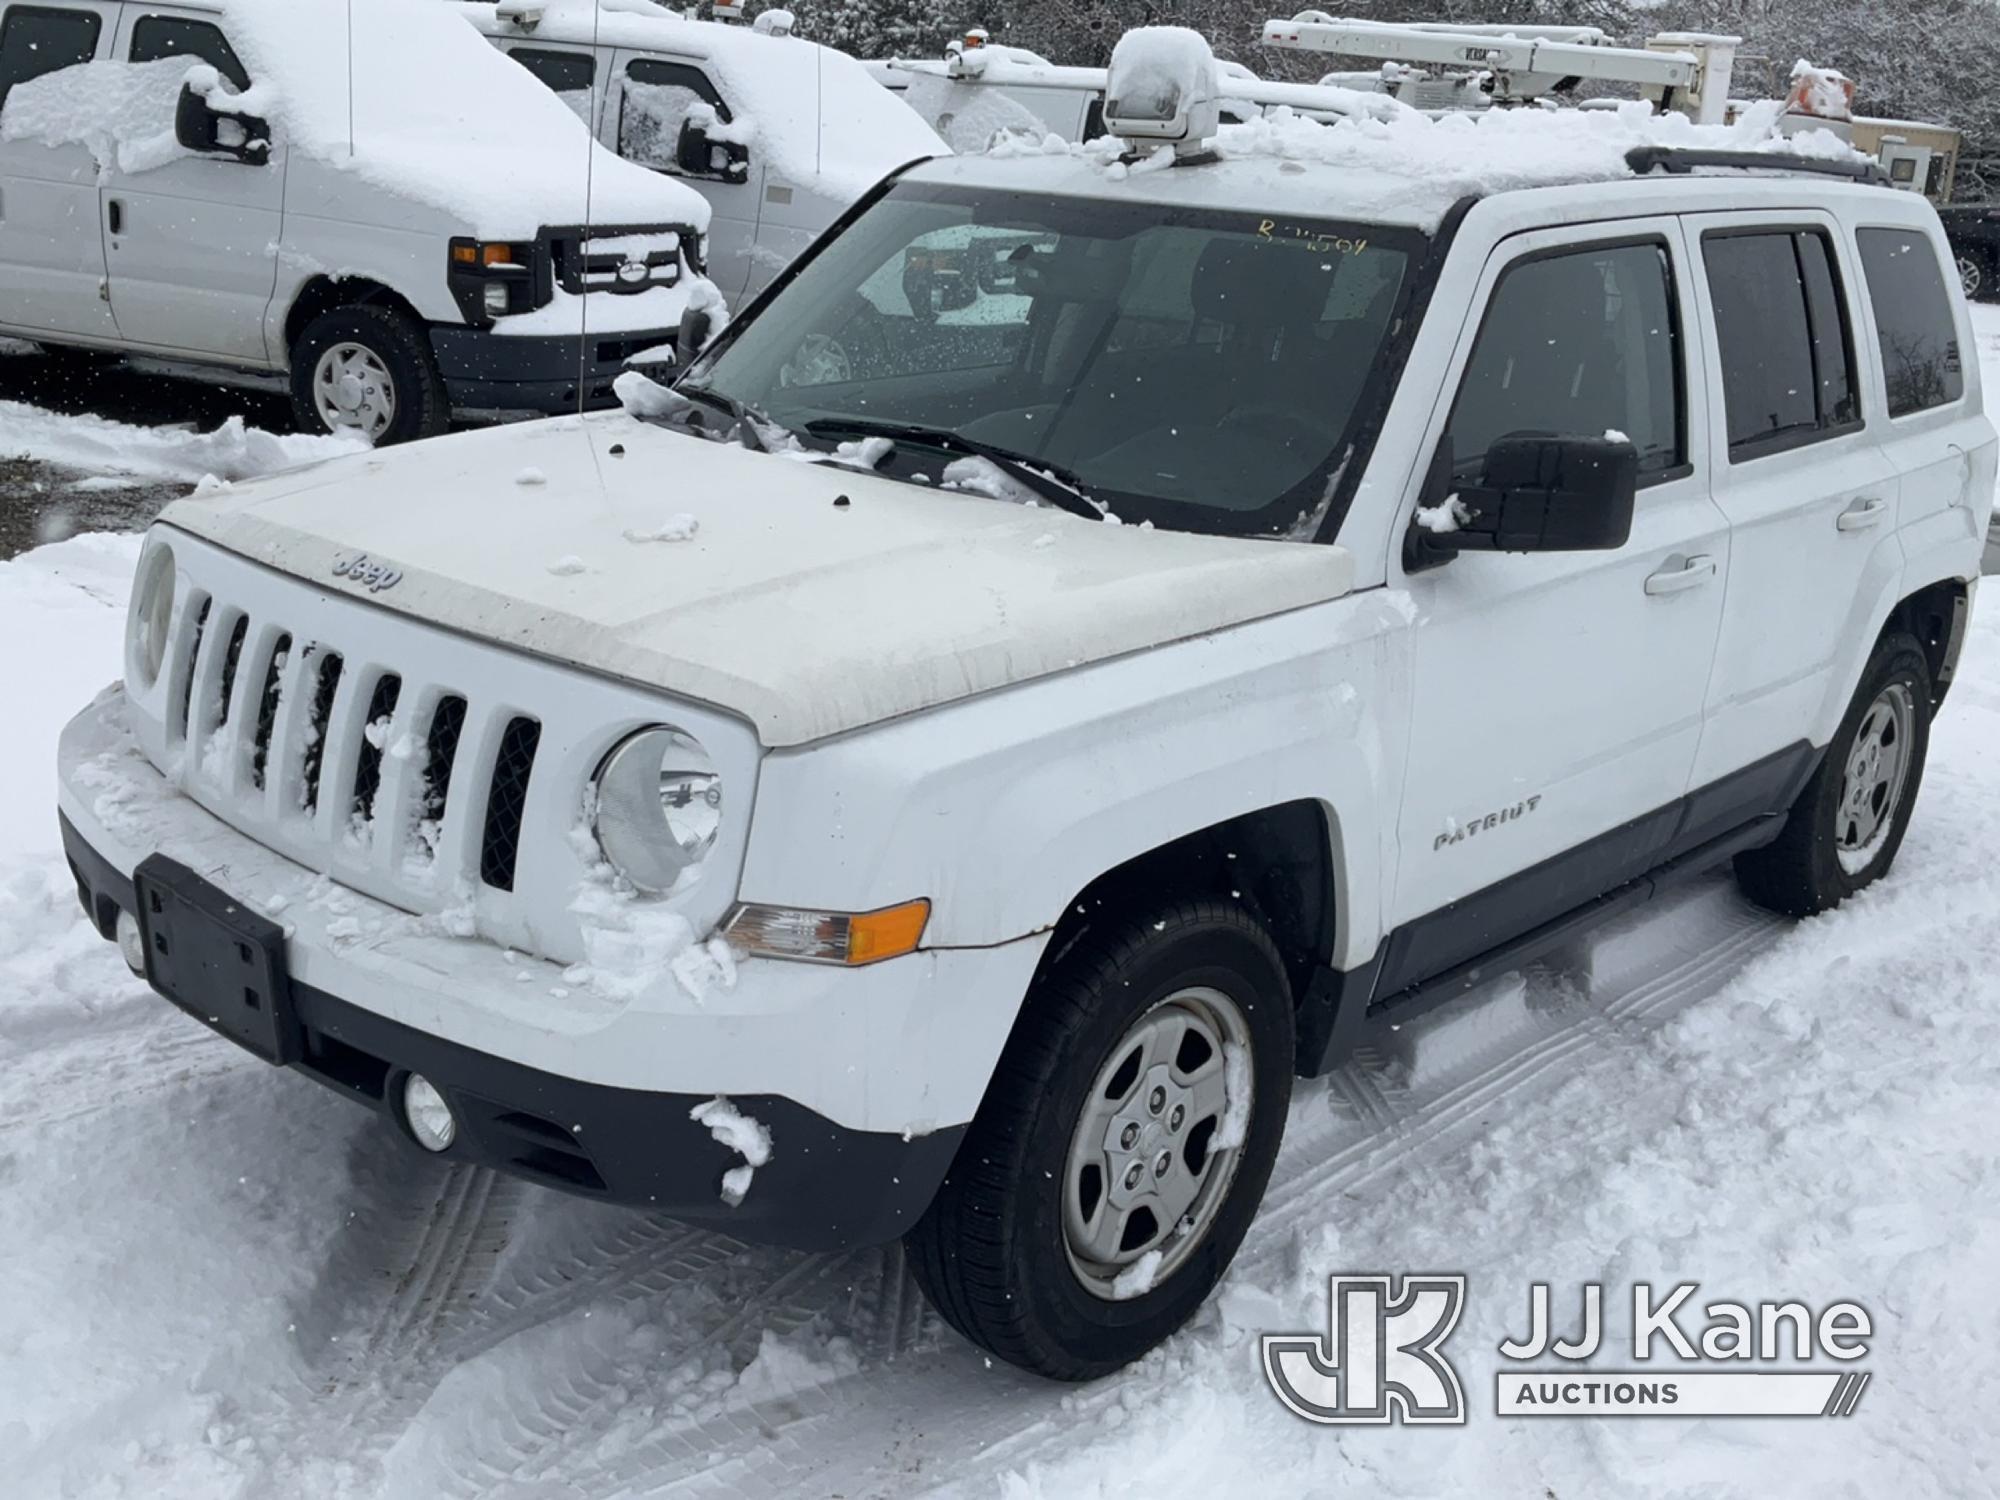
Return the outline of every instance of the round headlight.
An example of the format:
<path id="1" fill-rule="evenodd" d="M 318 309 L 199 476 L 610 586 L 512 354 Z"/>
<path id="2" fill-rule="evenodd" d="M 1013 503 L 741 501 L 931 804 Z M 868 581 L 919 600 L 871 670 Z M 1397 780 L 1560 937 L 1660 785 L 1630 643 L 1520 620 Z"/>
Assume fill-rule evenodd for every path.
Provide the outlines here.
<path id="1" fill-rule="evenodd" d="M 172 549 L 162 543 L 148 546 L 138 571 L 130 616 L 130 670 L 139 689 L 146 690 L 156 681 L 166 654 L 175 592 L 176 570 Z"/>
<path id="2" fill-rule="evenodd" d="M 656 893 L 670 891 L 705 859 L 717 840 L 722 818 L 722 783 L 712 760 L 696 740 L 678 729 L 660 726 L 640 731 L 622 742 L 606 759 L 597 776 L 594 833 L 607 860 L 638 889 Z"/>

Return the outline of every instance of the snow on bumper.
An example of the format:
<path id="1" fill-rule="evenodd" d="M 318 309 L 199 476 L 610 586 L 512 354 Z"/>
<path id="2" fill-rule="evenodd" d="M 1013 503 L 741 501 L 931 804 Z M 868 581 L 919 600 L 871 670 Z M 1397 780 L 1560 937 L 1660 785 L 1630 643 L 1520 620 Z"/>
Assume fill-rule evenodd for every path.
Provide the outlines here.
<path id="1" fill-rule="evenodd" d="M 172 788 L 137 749 L 124 724 L 122 691 L 113 688 L 65 727 L 59 751 L 59 801 L 86 899 L 108 934 L 104 901 L 131 902 L 131 873 L 152 853 L 164 854 L 285 927 L 288 974 L 300 991 L 302 1018 L 395 1068 L 499 1069 L 503 1094 L 532 1093 L 549 1107 L 528 1111 L 544 1121 L 591 1110 L 629 1136 L 635 1100 L 659 1099 L 658 1117 L 687 1127 L 646 1144 L 659 1157 L 709 1137 L 686 1118 L 688 1105 L 725 1094 L 773 1129 L 774 1148 L 757 1184 L 768 1201 L 785 1175 L 786 1138 L 819 1142 L 815 1172 L 857 1161 L 864 1171 L 931 1176 L 920 1192 L 927 1198 L 981 1095 L 1046 939 L 1037 937 L 991 949 L 930 951 L 854 970 L 755 959 L 738 965 L 733 986 L 712 985 L 697 998 L 666 972 L 635 995 L 610 996 L 565 979 L 562 966 L 445 933 L 439 925 L 334 884 L 234 830 Z M 633 1187 L 611 1184 L 610 1194 L 701 1217 L 723 1210 L 712 1178 L 691 1203 L 671 1202 L 628 1171 Z M 917 1148 L 925 1161 L 900 1161 L 890 1146 Z M 787 1228 L 768 1237 L 807 1242 Z"/>

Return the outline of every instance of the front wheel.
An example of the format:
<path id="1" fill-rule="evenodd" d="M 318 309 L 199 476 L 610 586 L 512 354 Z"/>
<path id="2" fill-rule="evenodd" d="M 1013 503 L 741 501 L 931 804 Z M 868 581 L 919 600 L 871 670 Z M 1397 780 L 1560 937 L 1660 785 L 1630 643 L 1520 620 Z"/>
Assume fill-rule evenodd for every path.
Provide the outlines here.
<path id="1" fill-rule="evenodd" d="M 1970 301 L 1980 300 L 1993 294 L 1992 277 L 1986 257 L 1974 251 L 1964 251 L 1957 256 L 1956 263 L 1965 297 Z"/>
<path id="2" fill-rule="evenodd" d="M 440 434 L 449 426 L 448 397 L 424 328 L 404 311 L 372 304 L 353 304 L 323 312 L 308 324 L 291 350 L 290 388 L 295 420 L 304 432 L 353 433 L 378 446 Z"/>
<path id="3" fill-rule="evenodd" d="M 1815 772 L 1791 808 L 1779 838 L 1768 846 L 1740 856 L 1735 864 L 1740 885 L 1753 901 L 1787 915 L 1807 916 L 1828 910 L 1885 875 L 1897 854 L 1911 816 L 1927 756 L 1932 690 L 1928 661 L 1915 638 L 1894 631 L 1879 641 L 1848 711 Z"/>
<path id="4" fill-rule="evenodd" d="M 1137 1359 L 1181 1327 L 1207 1297 L 1232 1260 L 1261 1201 L 1282 1137 L 1293 1073 L 1293 1007 L 1285 969 L 1263 926 L 1231 902 L 1192 899 L 1149 913 L 1099 920 L 1070 938 L 1038 977 L 946 1182 L 905 1243 L 914 1275 L 947 1323 L 1001 1359 L 1057 1380 L 1093 1379 Z"/>

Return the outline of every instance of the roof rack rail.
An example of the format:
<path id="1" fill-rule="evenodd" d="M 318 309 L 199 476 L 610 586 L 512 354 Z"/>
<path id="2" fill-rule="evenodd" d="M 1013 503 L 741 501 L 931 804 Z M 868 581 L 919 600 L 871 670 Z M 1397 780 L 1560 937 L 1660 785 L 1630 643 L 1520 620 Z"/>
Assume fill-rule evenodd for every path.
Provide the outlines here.
<path id="1" fill-rule="evenodd" d="M 1876 161 L 1808 157 L 1783 153 L 1690 148 L 1649 145 L 1634 148 L 1626 154 L 1626 163 L 1636 175 L 1646 175 L 1656 170 L 1675 175 L 1686 175 L 1699 168 L 1720 168 L 1832 176 L 1866 184 L 1894 187 L 1886 170 Z"/>

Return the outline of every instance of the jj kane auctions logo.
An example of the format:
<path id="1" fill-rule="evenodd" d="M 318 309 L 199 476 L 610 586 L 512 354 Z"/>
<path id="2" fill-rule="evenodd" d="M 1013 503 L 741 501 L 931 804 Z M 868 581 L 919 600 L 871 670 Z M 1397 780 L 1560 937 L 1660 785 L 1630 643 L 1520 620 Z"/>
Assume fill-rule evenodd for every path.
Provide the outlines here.
<path id="1" fill-rule="evenodd" d="M 1549 1285 L 1537 1283 L 1530 1288 L 1528 1333 L 1497 1346 L 1506 1364 L 1496 1378 L 1496 1413 L 1505 1416 L 1851 1416 L 1871 1378 L 1867 1371 L 1767 1368 L 1782 1359 L 1801 1365 L 1819 1356 L 1845 1364 L 1866 1357 L 1873 1327 L 1867 1310 L 1852 1302 L 1834 1302 L 1817 1313 L 1800 1301 L 1746 1304 L 1718 1300 L 1694 1309 L 1698 1283 L 1682 1283 L 1660 1294 L 1643 1282 L 1631 1288 L 1631 1360 L 1643 1370 L 1585 1367 L 1604 1347 L 1602 1286 L 1584 1285 L 1573 1337 L 1556 1333 Z M 1262 1337 L 1263 1374 L 1283 1405 L 1305 1420 L 1324 1425 L 1465 1424 L 1467 1409 L 1459 1374 L 1442 1349 L 1464 1311 L 1467 1289 L 1463 1275 L 1341 1275 L 1330 1278 L 1327 1331 Z"/>

